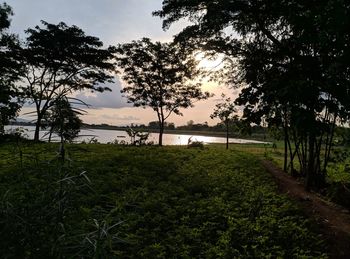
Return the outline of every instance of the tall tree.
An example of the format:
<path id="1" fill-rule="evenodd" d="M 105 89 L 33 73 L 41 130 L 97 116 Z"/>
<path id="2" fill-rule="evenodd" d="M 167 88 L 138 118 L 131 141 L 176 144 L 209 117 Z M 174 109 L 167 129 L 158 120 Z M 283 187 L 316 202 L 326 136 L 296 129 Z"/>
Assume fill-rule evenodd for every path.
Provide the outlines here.
<path id="1" fill-rule="evenodd" d="M 115 67 L 112 61 L 115 51 L 115 47 L 102 48 L 103 44 L 98 38 L 86 35 L 81 29 L 75 26 L 68 26 L 62 22 L 56 25 L 42 21 L 43 28 L 38 26 L 33 29 L 28 29 L 26 32 L 28 36 L 22 52 L 23 62 L 26 67 L 25 81 L 28 83 L 25 89 L 26 96 L 35 104 L 37 119 L 34 139 L 38 141 L 41 122 L 43 117 L 50 106 L 51 101 L 71 94 L 75 91 L 88 90 L 101 92 L 110 89 L 102 84 L 106 82 L 113 82 L 113 74 Z"/>
<path id="2" fill-rule="evenodd" d="M 239 64 L 238 77 L 245 85 L 237 103 L 245 106 L 244 117 L 251 122 L 260 123 L 262 118 L 271 123 L 277 123 L 284 128 L 286 147 L 290 146 L 290 135 L 295 144 L 294 151 L 290 149 L 291 159 L 297 155 L 302 173 L 306 175 L 307 188 L 323 183 L 336 122 L 348 120 L 349 114 L 350 89 L 348 40 L 350 36 L 349 2 L 341 0 L 279 1 L 233 0 L 229 1 L 189 0 L 165 0 L 161 11 L 156 11 L 155 15 L 165 18 L 163 27 L 167 28 L 176 21 L 187 18 L 194 23 L 186 28 L 177 36 L 177 40 L 194 48 L 200 48 L 225 54 L 233 65 Z M 226 73 L 232 77 L 232 68 Z M 322 146 L 326 151 L 323 157 Z"/>
<path id="3" fill-rule="evenodd" d="M 10 24 L 10 16 L 13 15 L 11 7 L 5 3 L 0 5 L 0 134 L 4 132 L 4 125 L 6 125 L 10 119 L 14 118 L 20 108 L 20 103 L 18 99 L 18 93 L 15 87 L 15 83 L 19 76 L 21 72 L 21 63 L 18 62 L 17 54 L 18 46 L 18 41 L 16 36 L 12 34 L 8 33 L 7 29 L 9 28 Z"/>
<path id="4" fill-rule="evenodd" d="M 134 106 L 149 107 L 153 109 L 157 114 L 159 126 L 159 144 L 161 147 L 165 121 L 173 114 L 182 115 L 180 109 L 193 106 L 194 101 L 199 100 L 206 99 L 211 95 L 207 92 L 202 92 L 200 83 L 193 83 L 193 80 L 200 75 L 197 61 L 176 45 L 168 43 L 153 42 L 147 38 L 143 38 L 142 40 L 134 41 L 130 43 L 119 45 L 117 49 L 117 61 L 119 66 L 122 70 L 122 77 L 128 85 L 121 91 L 127 94 L 128 101 L 134 104 Z"/>
<path id="5" fill-rule="evenodd" d="M 229 145 L 229 130 L 230 122 L 231 122 L 235 119 L 237 119 L 237 115 L 235 116 L 233 115 L 236 111 L 235 105 L 232 99 L 228 97 L 226 98 L 225 94 L 222 94 L 222 101 L 216 104 L 214 111 L 210 116 L 212 119 L 216 118 L 220 119 L 222 123 L 224 123 L 226 131 L 226 149 L 228 149 Z"/>

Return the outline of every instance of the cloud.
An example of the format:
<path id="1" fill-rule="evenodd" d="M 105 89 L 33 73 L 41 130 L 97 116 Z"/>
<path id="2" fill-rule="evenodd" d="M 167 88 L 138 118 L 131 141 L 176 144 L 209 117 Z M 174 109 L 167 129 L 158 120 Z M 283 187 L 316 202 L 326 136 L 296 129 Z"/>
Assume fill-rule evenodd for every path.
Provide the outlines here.
<path id="1" fill-rule="evenodd" d="M 113 45 L 139 39 L 143 37 L 148 37 L 154 40 L 169 41 L 186 25 L 185 21 L 178 22 L 167 31 L 162 31 L 162 20 L 158 17 L 152 17 L 152 11 L 161 9 L 162 0 L 55 0 L 11 0 L 7 3 L 12 6 L 15 14 L 12 18 L 10 31 L 19 34 L 20 38 L 25 38 L 23 31 L 40 24 L 40 19 L 52 23 L 64 22 L 69 26 L 74 24 L 84 30 L 87 35 L 96 36 L 107 45 Z M 153 110 L 132 107 L 120 93 L 123 84 L 117 79 L 115 84 L 107 85 L 112 88 L 112 92 L 97 93 L 79 92 L 74 96 L 92 105 L 94 109 L 87 109 L 89 114 L 82 116 L 84 122 L 93 123 L 125 124 L 130 122 L 147 123 L 158 119 Z M 215 99 L 211 99 L 197 103 L 193 109 L 183 109 L 184 116 L 173 116 L 168 119 L 177 125 L 181 125 L 192 119 L 196 122 L 208 121 L 210 123 L 214 123 L 209 117 L 216 104 Z M 215 93 L 217 100 L 222 93 L 237 95 L 237 92 L 227 88 L 220 88 L 210 82 L 203 86 L 203 90 Z M 22 115 L 26 112 L 33 111 L 33 106 L 22 108 Z"/>
<path id="2" fill-rule="evenodd" d="M 83 29 L 88 35 L 97 36 L 107 45 L 113 45 L 126 42 L 144 37 L 148 37 L 159 40 L 166 41 L 171 40 L 173 35 L 178 33 L 183 27 L 183 23 L 176 24 L 167 31 L 162 31 L 162 20 L 158 17 L 153 17 L 151 12 L 161 9 L 161 1 L 159 0 L 93 0 L 49 0 L 38 0 L 32 1 L 12 0 L 8 3 L 12 6 L 15 14 L 12 19 L 12 23 L 11 30 L 23 37 L 24 37 L 23 31 L 40 24 L 40 20 L 44 20 L 50 23 L 57 23 L 62 21 L 70 25 L 75 25 Z"/>
<path id="3" fill-rule="evenodd" d="M 117 114 L 113 114 L 109 115 L 105 114 L 101 116 L 104 119 L 108 120 L 125 121 L 138 121 L 141 119 L 139 118 L 134 116 L 128 115 L 130 116 L 123 115 L 125 116 L 121 116 Z"/>
<path id="4" fill-rule="evenodd" d="M 88 113 L 81 117 L 84 122 L 91 124 L 97 124 L 106 123 L 112 125 L 129 125 L 132 123 L 136 124 L 144 123 L 144 120 L 149 121 L 148 114 L 145 109 L 139 108 L 129 107 L 125 107 L 127 108 L 122 108 L 117 110 L 110 108 L 92 109 L 87 109 Z"/>
<path id="5" fill-rule="evenodd" d="M 109 108 L 118 109 L 128 107 L 133 107 L 132 103 L 128 103 L 126 97 L 123 97 L 121 93 L 122 85 L 119 79 L 115 78 L 115 83 L 111 83 L 100 85 L 104 87 L 108 87 L 113 91 L 96 92 L 90 93 L 88 90 L 77 92 L 70 97 L 78 99 L 85 103 L 89 105 L 89 109 L 94 109 Z M 35 106 L 32 101 L 29 101 L 24 104 L 24 107 L 30 107 L 34 108 Z M 73 105 L 84 109 L 87 107 L 81 107 L 81 105 Z M 77 100 L 73 102 L 78 103 Z"/>
<path id="6" fill-rule="evenodd" d="M 92 93 L 88 92 L 80 92 L 74 96 L 76 98 L 86 103 L 92 107 L 90 108 L 115 108 L 132 107 L 132 104 L 128 103 L 125 97 L 124 98 L 120 92 L 122 88 L 121 82 L 117 79 L 116 78 L 115 83 L 111 84 L 106 84 L 103 86 L 109 87 L 112 91 L 113 92 L 107 91 L 106 91 L 102 93 L 96 92 Z"/>

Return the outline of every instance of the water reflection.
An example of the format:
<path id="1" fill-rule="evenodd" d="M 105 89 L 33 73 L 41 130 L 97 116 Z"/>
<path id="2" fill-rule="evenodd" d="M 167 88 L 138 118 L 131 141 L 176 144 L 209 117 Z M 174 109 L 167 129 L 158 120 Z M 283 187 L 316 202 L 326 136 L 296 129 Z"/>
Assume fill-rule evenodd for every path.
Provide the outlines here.
<path id="1" fill-rule="evenodd" d="M 89 129 L 81 130 L 79 139 L 78 137 L 76 142 L 87 141 L 94 137 L 96 138 L 98 142 L 103 143 L 113 142 L 115 140 L 129 142 L 130 138 L 125 131 L 111 130 Z M 215 137 L 192 135 L 168 134 L 163 134 L 163 141 L 164 145 L 187 145 L 190 137 L 192 141 L 200 141 L 207 144 L 210 143 L 226 143 L 226 138 L 222 137 Z M 264 142 L 252 140 L 240 139 L 234 138 L 230 138 L 229 141 L 231 143 L 243 144 L 252 143 L 264 143 Z M 31 139 L 34 135 L 34 126 L 22 126 L 26 131 L 27 137 Z M 156 144 L 158 143 L 158 133 L 151 133 L 148 140 Z M 5 126 L 5 130 L 13 130 L 19 126 Z M 43 138 L 48 131 L 40 131 L 40 137 Z"/>

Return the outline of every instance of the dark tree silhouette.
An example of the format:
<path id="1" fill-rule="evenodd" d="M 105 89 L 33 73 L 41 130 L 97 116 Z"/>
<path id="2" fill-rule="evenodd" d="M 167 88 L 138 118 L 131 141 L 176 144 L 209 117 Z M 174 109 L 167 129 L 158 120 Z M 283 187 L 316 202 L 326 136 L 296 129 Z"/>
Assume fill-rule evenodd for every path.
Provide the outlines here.
<path id="1" fill-rule="evenodd" d="M 188 17 L 194 24 L 187 27 L 177 36 L 177 40 L 193 48 L 199 48 L 225 54 L 228 60 L 226 74 L 231 79 L 245 83 L 237 103 L 245 106 L 244 117 L 251 122 L 260 123 L 262 119 L 272 125 L 281 127 L 285 136 L 285 151 L 290 153 L 290 165 L 296 157 L 301 167 L 301 173 L 305 175 L 307 187 L 320 186 L 324 181 L 336 123 L 345 122 L 349 119 L 350 103 L 349 52 L 348 41 L 350 34 L 350 21 L 347 17 L 350 10 L 350 6 L 342 0 L 279 1 L 255 0 L 242 1 L 236 0 L 229 1 L 189 0 L 168 0 L 163 2 L 163 10 L 153 13 L 165 19 L 163 28 L 167 28 L 174 22 Z"/>
<path id="2" fill-rule="evenodd" d="M 222 94 L 222 100 L 221 102 L 216 104 L 214 111 L 210 116 L 213 120 L 215 118 L 219 118 L 220 119 L 222 123 L 224 123 L 226 131 L 226 149 L 228 149 L 229 143 L 229 128 L 230 124 L 234 119 L 237 120 L 237 116 L 233 115 L 236 111 L 235 105 L 232 100 L 228 97 L 226 98 L 225 94 Z"/>
<path id="3" fill-rule="evenodd" d="M 157 42 L 153 43 L 150 39 L 145 38 L 131 43 L 119 45 L 117 49 L 117 59 L 119 67 L 123 70 L 122 78 L 126 81 L 127 85 L 122 91 L 127 94 L 128 101 L 134 104 L 134 106 L 149 107 L 153 109 L 157 114 L 159 126 L 159 144 L 161 147 L 164 128 L 164 124 L 171 114 L 182 115 L 180 109 L 185 108 L 192 107 L 194 101 L 208 98 L 211 95 L 207 92 L 201 92 L 200 83 L 196 83 L 190 82 L 200 75 L 200 70 L 197 68 L 198 62 L 184 51 L 174 44 Z"/>
<path id="4" fill-rule="evenodd" d="M 68 26 L 62 22 L 56 25 L 42 21 L 44 28 L 38 26 L 33 29 L 28 29 L 26 32 L 28 35 L 25 46 L 22 51 L 23 61 L 26 67 L 26 74 L 25 79 L 27 83 L 25 90 L 27 97 L 32 100 L 36 108 L 37 119 L 34 139 L 38 141 L 41 122 L 53 99 L 59 99 L 75 91 L 84 90 L 98 91 L 111 90 L 107 87 L 101 85 L 106 82 L 113 82 L 113 73 L 115 66 L 111 61 L 114 56 L 115 48 L 111 47 L 106 49 L 102 48 L 103 44 L 98 38 L 86 35 L 81 29 L 75 26 Z"/>
<path id="5" fill-rule="evenodd" d="M 10 119 L 14 118 L 20 108 L 20 103 L 18 99 L 18 92 L 15 86 L 15 83 L 19 76 L 22 68 L 21 64 L 18 60 L 18 55 L 17 55 L 19 44 L 16 36 L 7 32 L 10 25 L 10 17 L 13 13 L 11 7 L 4 3 L 5 4 L 0 4 L 0 134 L 4 132 L 4 126 L 8 123 Z"/>
<path id="6" fill-rule="evenodd" d="M 49 129 L 49 142 L 51 141 L 51 137 L 52 133 L 56 133 L 60 137 L 60 141 L 71 142 L 79 135 L 80 129 L 82 125 L 82 121 L 79 117 L 79 115 L 82 115 L 84 111 L 80 109 L 72 107 L 72 106 L 68 98 L 63 96 L 51 101 L 49 109 L 45 115 L 45 123 Z"/>

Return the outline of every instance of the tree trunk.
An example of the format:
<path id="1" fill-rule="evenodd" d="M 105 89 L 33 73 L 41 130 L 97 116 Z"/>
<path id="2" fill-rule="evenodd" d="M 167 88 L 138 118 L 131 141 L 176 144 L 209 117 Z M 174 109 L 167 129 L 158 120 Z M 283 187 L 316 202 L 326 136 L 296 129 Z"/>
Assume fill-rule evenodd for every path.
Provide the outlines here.
<path id="1" fill-rule="evenodd" d="M 53 131 L 52 126 L 50 129 L 48 142 L 51 143 L 52 135 Z"/>
<path id="2" fill-rule="evenodd" d="M 163 141 L 164 125 L 164 121 L 159 121 L 159 143 L 158 141 L 159 146 L 162 146 L 163 145 Z"/>
<path id="3" fill-rule="evenodd" d="M 329 135 L 331 136 L 326 138 L 328 139 L 329 137 L 329 142 L 327 139 L 326 144 L 326 145 L 324 161 L 323 172 L 326 173 L 327 166 L 329 161 L 331 152 L 334 135 L 335 131 L 336 121 L 336 117 L 335 115 L 331 128 Z"/>
<path id="4" fill-rule="evenodd" d="M 288 152 L 288 130 L 286 126 L 284 128 L 284 169 L 282 169 L 286 172 L 287 172 Z"/>
<path id="5" fill-rule="evenodd" d="M 229 125 L 227 121 L 226 123 L 226 149 L 230 148 L 229 147 Z"/>
<path id="6" fill-rule="evenodd" d="M 297 175 L 297 173 L 294 168 L 294 161 L 295 155 L 296 155 L 298 151 L 297 148 L 298 150 L 298 145 L 296 145 L 296 149 L 293 151 L 295 152 L 293 152 L 291 144 L 291 141 L 289 136 L 288 134 L 287 143 L 288 141 L 288 146 L 290 157 L 290 162 L 289 162 L 291 170 L 291 175 L 294 177 L 298 176 Z"/>
<path id="7" fill-rule="evenodd" d="M 4 129 L 4 124 L 0 122 L 0 134 L 4 134 L 5 130 Z"/>
<path id="8" fill-rule="evenodd" d="M 309 140 L 309 148 L 308 152 L 309 156 L 308 157 L 308 165 L 306 179 L 306 189 L 309 190 L 311 189 L 315 182 L 315 151 L 315 137 L 313 133 L 310 133 Z"/>
<path id="9" fill-rule="evenodd" d="M 35 126 L 34 141 L 37 142 L 39 141 L 39 136 L 41 124 L 41 116 L 38 116 L 38 119 Z"/>

